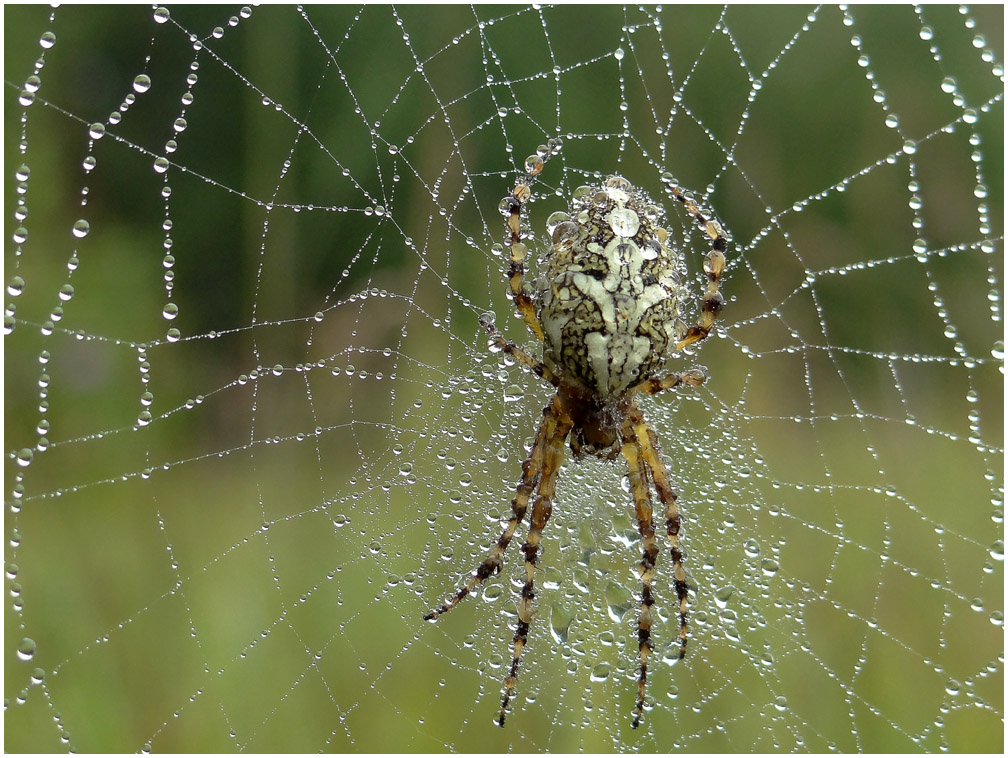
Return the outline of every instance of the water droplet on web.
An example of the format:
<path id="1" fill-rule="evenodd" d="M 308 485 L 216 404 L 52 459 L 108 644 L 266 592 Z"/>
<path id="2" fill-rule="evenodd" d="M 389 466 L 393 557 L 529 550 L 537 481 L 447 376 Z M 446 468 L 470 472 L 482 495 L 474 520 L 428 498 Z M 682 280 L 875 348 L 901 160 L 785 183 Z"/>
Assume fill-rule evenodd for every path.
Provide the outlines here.
<path id="1" fill-rule="evenodd" d="M 15 458 L 17 465 L 23 468 L 29 466 L 33 460 L 34 452 L 31 448 L 21 448 L 16 454 Z"/>
<path id="2" fill-rule="evenodd" d="M 715 603 L 718 608 L 722 609 L 726 608 L 730 599 L 733 594 L 734 590 L 733 586 L 720 587 L 715 593 L 714 596 Z"/>
<path id="3" fill-rule="evenodd" d="M 523 397 L 524 389 L 520 385 L 512 384 L 505 388 L 503 396 L 505 402 L 514 402 L 518 401 Z"/>
<path id="4" fill-rule="evenodd" d="M 141 74 L 136 76 L 133 82 L 133 88 L 136 93 L 145 93 L 151 88 L 151 78 L 145 74 Z"/>
<path id="5" fill-rule="evenodd" d="M 73 224 L 72 231 L 74 237 L 83 238 L 87 236 L 90 230 L 89 222 L 84 219 L 79 219 Z"/>
<path id="6" fill-rule="evenodd" d="M 1000 561 L 1004 560 L 1004 540 L 996 540 L 989 548 L 989 553 L 993 559 Z"/>
<path id="7" fill-rule="evenodd" d="M 25 283 L 22 277 L 18 275 L 14 275 L 11 279 L 7 286 L 7 292 L 12 297 L 18 297 L 24 292 Z"/>
<path id="8" fill-rule="evenodd" d="M 590 681 L 595 682 L 602 682 L 609 678 L 611 668 L 610 663 L 602 662 L 594 667 L 590 675 Z"/>
<path id="9" fill-rule="evenodd" d="M 22 661 L 29 661 L 33 658 L 37 651 L 37 646 L 35 641 L 31 638 L 25 637 L 20 642 L 17 649 L 17 657 Z"/>
<path id="10" fill-rule="evenodd" d="M 164 156 L 160 156 L 156 158 L 153 164 L 154 171 L 159 174 L 162 174 L 166 172 L 170 166 L 169 162 Z"/>
<path id="11" fill-rule="evenodd" d="M 105 125 L 99 122 L 94 122 L 89 127 L 89 135 L 91 139 L 97 140 L 101 139 L 105 135 L 106 129 Z"/>
<path id="12" fill-rule="evenodd" d="M 170 13 L 168 9 L 162 6 L 155 9 L 153 16 L 155 22 L 160 24 L 164 24 L 168 21 L 170 17 Z"/>
<path id="13" fill-rule="evenodd" d="M 170 302 L 163 306 L 162 315 L 165 320 L 172 320 L 176 318 L 179 310 L 177 304 Z"/>
<path id="14" fill-rule="evenodd" d="M 54 45 L 56 41 L 56 35 L 50 31 L 46 31 L 41 36 L 39 40 L 39 45 L 44 49 L 51 49 Z"/>

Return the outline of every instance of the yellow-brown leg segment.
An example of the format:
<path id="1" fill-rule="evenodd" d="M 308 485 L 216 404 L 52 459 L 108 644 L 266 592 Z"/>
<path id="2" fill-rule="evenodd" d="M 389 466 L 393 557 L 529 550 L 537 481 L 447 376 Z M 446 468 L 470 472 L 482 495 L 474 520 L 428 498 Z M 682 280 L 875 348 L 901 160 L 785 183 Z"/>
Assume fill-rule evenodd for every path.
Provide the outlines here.
<path id="1" fill-rule="evenodd" d="M 513 656 L 509 672 L 502 683 L 504 690 L 498 724 L 503 727 L 508 705 L 516 683 L 521 656 L 527 641 L 528 632 L 534 615 L 534 578 L 542 532 L 551 514 L 553 497 L 558 473 L 563 460 L 565 442 L 573 422 L 563 409 L 559 396 L 552 401 L 557 419 L 555 429 L 546 446 L 542 475 L 538 489 L 538 495 L 534 503 L 529 532 L 522 548 L 525 558 L 526 581 L 521 593 L 518 609 L 518 619 L 513 640 Z"/>
<path id="2" fill-rule="evenodd" d="M 497 330 L 489 316 L 480 317 L 480 322 L 491 336 L 491 347 L 509 353 L 518 361 L 526 366 L 536 375 L 558 387 L 560 383 L 558 377 L 541 361 L 537 360 L 520 348 L 516 346 L 514 342 L 503 337 Z"/>
<path id="3" fill-rule="evenodd" d="M 681 525 L 681 515 L 676 502 L 677 495 L 670 484 L 666 469 L 656 449 L 657 437 L 649 427 L 638 409 L 633 407 L 628 417 L 631 424 L 646 467 L 650 472 L 659 499 L 664 506 L 666 528 L 673 565 L 673 584 L 679 604 L 679 659 L 684 658 L 687 642 L 688 620 L 687 606 L 689 589 L 680 537 Z"/>
<path id="4" fill-rule="evenodd" d="M 701 386 L 708 379 L 704 370 L 700 368 L 691 368 L 684 372 L 672 373 L 662 378 L 653 378 L 645 380 L 630 388 L 629 393 L 641 392 L 647 394 L 653 394 L 674 388 L 681 384 L 696 387 Z"/>
<path id="5" fill-rule="evenodd" d="M 630 489 L 633 497 L 643 551 L 640 572 L 642 585 L 641 606 L 638 628 L 638 639 L 640 662 L 640 670 L 638 680 L 638 692 L 635 713 L 632 723 L 633 729 L 639 725 L 644 706 L 649 657 L 654 648 L 651 638 L 653 596 L 652 587 L 658 550 L 653 523 L 648 468 L 643 459 L 641 447 L 637 439 L 633 425 L 628 419 L 622 430 L 623 443 L 622 452 L 628 463 Z"/>
<path id="6" fill-rule="evenodd" d="M 701 313 L 696 325 L 689 328 L 681 341 L 676 344 L 677 351 L 707 338 L 724 303 L 724 299 L 719 290 L 720 281 L 726 265 L 725 252 L 727 248 L 727 237 L 718 221 L 707 216 L 690 197 L 685 194 L 676 186 L 671 186 L 670 190 L 675 198 L 680 201 L 711 241 L 711 249 L 707 255 L 704 264 L 704 270 L 707 277 L 707 285 L 703 300 Z"/>
<path id="7" fill-rule="evenodd" d="M 531 196 L 531 185 L 542 170 L 545 163 L 554 152 L 559 150 L 559 141 L 550 139 L 549 145 L 540 147 L 540 152 L 525 159 L 524 169 L 526 173 L 524 179 L 517 182 L 511 194 L 504 197 L 499 206 L 501 213 L 505 216 L 508 235 L 507 242 L 510 255 L 510 266 L 508 272 L 508 281 L 515 306 L 533 335 L 540 341 L 544 341 L 544 334 L 537 315 L 534 302 L 525 285 L 525 264 L 528 254 L 528 247 L 521 240 L 521 220 L 523 207 Z"/>
<path id="8" fill-rule="evenodd" d="M 539 485 L 543 472 L 543 466 L 556 435 L 559 418 L 558 410 L 562 413 L 558 398 L 554 398 L 553 402 L 545 409 L 529 458 L 522 464 L 522 477 L 516 489 L 516 494 L 512 502 L 512 514 L 502 534 L 467 584 L 461 587 L 450 601 L 424 616 L 425 620 L 432 621 L 453 608 L 487 578 L 500 570 L 505 552 L 514 534 L 517 525 L 523 520 L 531 495 Z"/>

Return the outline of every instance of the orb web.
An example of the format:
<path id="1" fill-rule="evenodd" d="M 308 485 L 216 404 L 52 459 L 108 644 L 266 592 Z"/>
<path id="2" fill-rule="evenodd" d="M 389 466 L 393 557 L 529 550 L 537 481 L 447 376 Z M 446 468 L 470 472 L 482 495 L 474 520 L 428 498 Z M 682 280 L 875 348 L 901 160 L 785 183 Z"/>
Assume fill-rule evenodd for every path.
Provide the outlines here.
<path id="1" fill-rule="evenodd" d="M 996 750 L 1003 745 L 1003 9 L 992 7 L 819 8 L 277 7 L 71 8 L 13 7 L 6 11 L 5 482 L 5 748 L 11 751 L 223 751 Z M 707 367 L 706 385 L 642 400 L 679 495 L 692 596 L 689 654 L 678 662 L 668 549 L 658 559 L 654 664 L 642 728 L 633 731 L 640 543 L 621 465 L 568 459 L 543 541 L 536 617 L 506 728 L 493 726 L 509 652 L 523 561 L 513 544 L 502 573 L 434 626 L 421 618 L 466 579 L 498 534 L 549 389 L 488 345 L 478 319 L 490 312 L 504 335 L 533 348 L 507 294 L 504 225 L 496 207 L 538 145 L 558 136 L 564 147 L 542 170 L 529 205 L 532 277 L 550 218 L 578 187 L 618 172 L 664 205 L 698 309 L 706 241 L 665 190 L 674 179 L 730 232 L 724 308 L 711 338 L 669 368 Z"/>

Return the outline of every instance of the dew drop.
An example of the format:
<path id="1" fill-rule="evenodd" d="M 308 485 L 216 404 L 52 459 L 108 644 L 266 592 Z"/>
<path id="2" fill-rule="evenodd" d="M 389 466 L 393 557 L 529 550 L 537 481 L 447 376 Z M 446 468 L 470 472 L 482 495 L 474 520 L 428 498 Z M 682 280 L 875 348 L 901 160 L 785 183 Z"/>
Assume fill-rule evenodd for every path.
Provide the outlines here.
<path id="1" fill-rule="evenodd" d="M 90 230 L 89 222 L 84 219 L 79 219 L 73 224 L 72 231 L 74 237 L 83 238 L 87 236 Z"/>
<path id="2" fill-rule="evenodd" d="M 727 586 L 718 589 L 715 593 L 714 597 L 715 603 L 718 608 L 722 609 L 726 608 L 735 588 Z"/>
<path id="3" fill-rule="evenodd" d="M 611 669 L 610 663 L 603 662 L 596 665 L 593 669 L 590 675 L 590 680 L 593 682 L 602 682 L 608 679 Z"/>
<path id="4" fill-rule="evenodd" d="M 168 21 L 170 17 L 170 13 L 168 9 L 162 6 L 155 9 L 153 16 L 155 22 L 160 24 L 164 24 Z"/>
<path id="5" fill-rule="evenodd" d="M 606 219 L 614 234 L 623 238 L 629 238 L 634 236 L 639 229 L 640 223 L 638 215 L 631 209 L 625 207 L 619 208 L 619 207 L 610 212 Z"/>
<path id="6" fill-rule="evenodd" d="M 993 559 L 1000 561 L 1004 560 L 1004 540 L 996 540 L 989 548 L 989 553 Z"/>
<path id="7" fill-rule="evenodd" d="M 19 643 L 17 651 L 17 657 L 22 661 L 29 661 L 33 658 L 37 651 L 37 646 L 35 641 L 31 638 L 25 637 Z"/>
<path id="8" fill-rule="evenodd" d="M 145 74 L 138 74 L 133 81 L 133 87 L 134 91 L 141 94 L 147 92 L 151 86 L 151 78 Z"/>

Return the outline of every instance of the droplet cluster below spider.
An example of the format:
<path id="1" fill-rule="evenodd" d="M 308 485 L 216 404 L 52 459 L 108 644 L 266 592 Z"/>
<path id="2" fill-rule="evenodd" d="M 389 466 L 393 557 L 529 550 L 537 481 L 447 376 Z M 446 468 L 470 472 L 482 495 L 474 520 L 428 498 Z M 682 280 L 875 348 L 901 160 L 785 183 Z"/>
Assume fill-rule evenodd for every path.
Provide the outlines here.
<path id="1" fill-rule="evenodd" d="M 554 491 L 567 439 L 575 455 L 591 454 L 612 461 L 621 453 L 626 460 L 643 552 L 639 569 L 642 586 L 638 633 L 640 670 L 633 726 L 637 727 L 643 714 L 649 657 L 652 651 L 652 585 L 658 552 L 651 495 L 652 484 L 662 505 L 673 566 L 673 583 L 679 606 L 679 658 L 686 650 L 688 585 L 680 539 L 681 517 L 655 435 L 637 405 L 636 395 L 658 393 L 681 385 L 701 386 L 707 377 L 702 367 L 661 375 L 668 355 L 707 338 L 724 301 L 718 287 L 725 268 L 726 236 L 720 225 L 672 182 L 668 188 L 711 241 L 704 265 L 707 283 L 697 324 L 687 327 L 681 318 L 689 292 L 682 282 L 685 272 L 684 258 L 670 245 L 662 208 L 620 175 L 611 175 L 600 185 L 584 185 L 573 191 L 569 213 L 557 212 L 546 221 L 551 242 L 534 289 L 526 284 L 524 274 L 528 248 L 523 239 L 522 210 L 531 196 L 531 185 L 549 157 L 560 150 L 555 139 L 525 160 L 525 175 L 499 205 L 507 226 L 510 255 L 509 285 L 516 308 L 543 348 L 540 362 L 499 334 L 488 315 L 480 320 L 491 336 L 490 349 L 507 352 L 557 389 L 544 411 L 529 457 L 525 460 L 506 528 L 470 580 L 447 603 L 424 617 L 430 621 L 450 610 L 502 566 L 504 554 L 534 495 L 530 527 L 524 545 L 526 581 L 521 593 L 510 669 L 503 682 L 503 696 L 498 723 L 503 726 L 534 612 L 534 578 L 542 532 L 551 514 Z"/>

